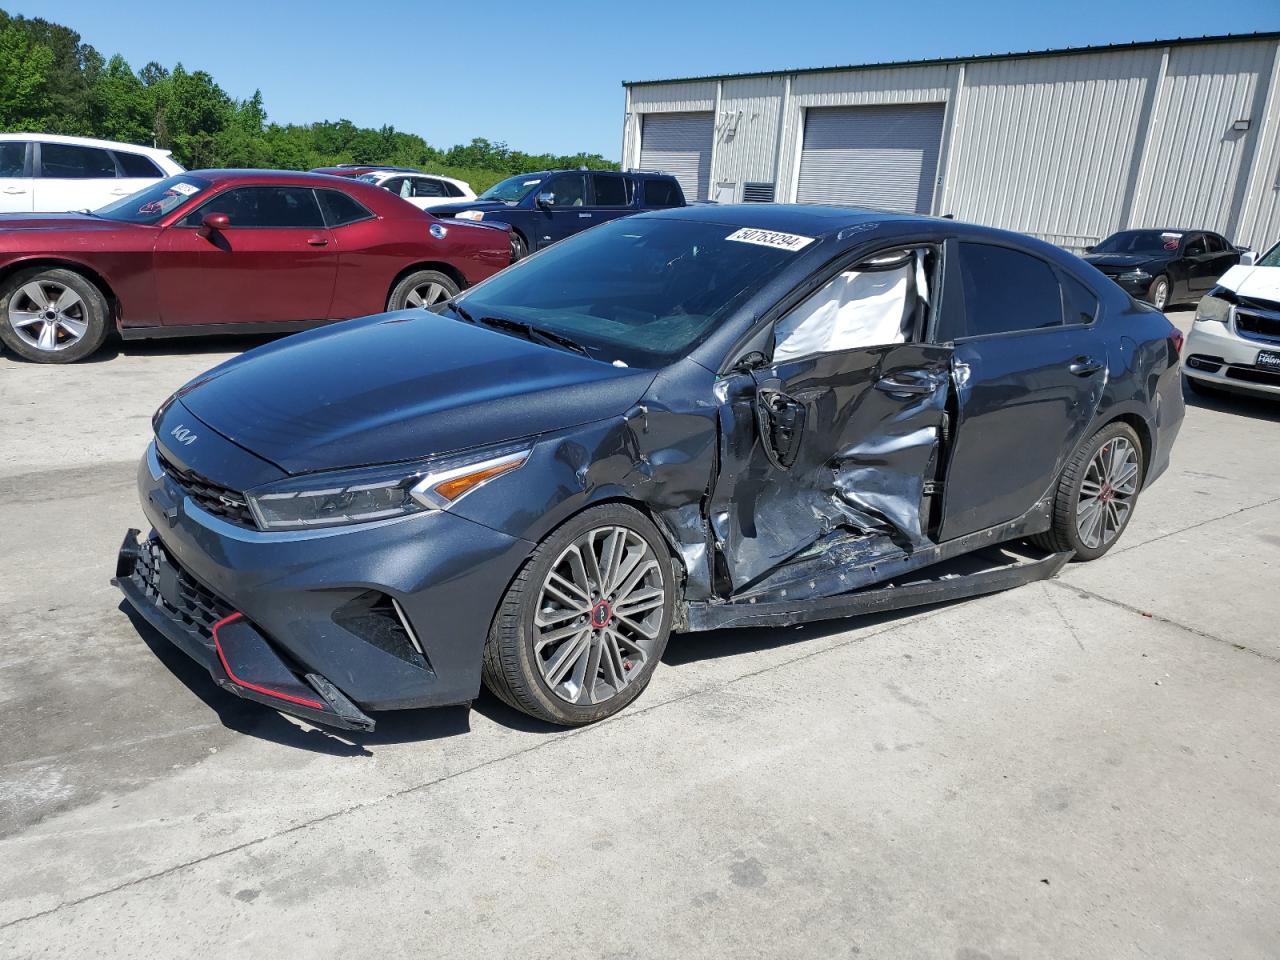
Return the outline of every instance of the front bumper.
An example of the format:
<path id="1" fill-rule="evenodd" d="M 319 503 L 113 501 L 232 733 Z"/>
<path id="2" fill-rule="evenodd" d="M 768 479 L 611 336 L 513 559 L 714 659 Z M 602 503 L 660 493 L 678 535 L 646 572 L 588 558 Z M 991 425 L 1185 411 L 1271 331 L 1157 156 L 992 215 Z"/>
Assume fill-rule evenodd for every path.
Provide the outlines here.
<path id="1" fill-rule="evenodd" d="M 1183 372 L 1187 377 L 1226 390 L 1267 396 L 1280 397 L 1280 372 L 1257 367 L 1258 354 L 1264 350 L 1280 353 L 1280 344 L 1270 345 L 1241 337 L 1222 322 L 1207 320 L 1194 323 L 1184 346 Z"/>
<path id="2" fill-rule="evenodd" d="M 393 520 L 306 531 L 266 533 L 241 526 L 201 508 L 161 467 L 152 445 L 139 467 L 138 480 L 142 508 L 154 531 L 145 543 L 122 548 L 116 583 L 144 617 L 239 695 L 262 699 L 235 676 L 257 683 L 257 676 L 220 663 L 211 625 L 236 613 L 300 685 L 320 694 L 314 676 L 348 701 L 356 712 L 469 703 L 479 692 L 482 652 L 492 617 L 509 582 L 533 545 L 447 512 L 419 514 Z M 179 586 L 198 609 L 174 613 L 135 575 L 138 551 L 159 549 L 179 574 Z M 301 715 L 298 707 L 270 700 L 271 706 Z M 307 718 L 330 723 L 329 711 Z M 231 631 L 242 640 L 244 631 L 238 626 Z"/>

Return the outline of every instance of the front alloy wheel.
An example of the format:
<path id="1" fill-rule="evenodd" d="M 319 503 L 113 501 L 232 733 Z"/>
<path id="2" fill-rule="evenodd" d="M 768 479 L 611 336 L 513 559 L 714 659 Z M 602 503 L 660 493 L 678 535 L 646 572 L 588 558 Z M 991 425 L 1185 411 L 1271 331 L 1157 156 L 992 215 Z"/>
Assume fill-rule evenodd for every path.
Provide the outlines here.
<path id="1" fill-rule="evenodd" d="M 590 723 L 616 713 L 642 693 L 663 654 L 670 631 L 675 593 L 670 556 L 660 532 L 644 514 L 624 504 L 605 504 L 587 509 L 564 523 L 541 542 L 509 586 L 493 620 L 483 657 L 483 675 L 486 686 L 508 704 L 542 720 L 569 725 Z"/>
<path id="2" fill-rule="evenodd" d="M 557 697 L 571 704 L 597 704 L 620 694 L 646 666 L 661 634 L 665 597 L 662 568 L 651 546 L 635 532 L 622 526 L 594 528 L 579 536 L 562 552 L 544 578 L 534 617 L 534 651 L 542 678 Z"/>
<path id="3" fill-rule="evenodd" d="M 0 286 L 0 342 L 16 354 L 30 361 L 49 363 L 68 363 L 80 360 L 96 351 L 103 343 L 109 330 L 110 310 L 101 290 L 84 275 L 65 268 L 36 267 L 10 275 Z"/>

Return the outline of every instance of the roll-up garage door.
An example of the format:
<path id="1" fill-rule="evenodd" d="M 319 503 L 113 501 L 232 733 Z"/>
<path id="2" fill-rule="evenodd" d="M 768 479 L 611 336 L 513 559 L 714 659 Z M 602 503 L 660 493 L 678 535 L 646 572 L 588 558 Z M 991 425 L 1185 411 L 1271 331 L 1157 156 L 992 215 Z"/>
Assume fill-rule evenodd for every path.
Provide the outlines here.
<path id="1" fill-rule="evenodd" d="M 713 131 L 713 115 L 709 112 L 689 113 L 647 114 L 643 117 L 639 169 L 666 172 L 674 175 L 680 183 L 687 200 L 708 199 Z"/>
<path id="2" fill-rule="evenodd" d="M 944 104 L 923 104 L 826 108 L 810 108 L 806 112 L 797 196 L 799 202 L 865 206 L 901 212 L 930 213 L 944 119 Z"/>

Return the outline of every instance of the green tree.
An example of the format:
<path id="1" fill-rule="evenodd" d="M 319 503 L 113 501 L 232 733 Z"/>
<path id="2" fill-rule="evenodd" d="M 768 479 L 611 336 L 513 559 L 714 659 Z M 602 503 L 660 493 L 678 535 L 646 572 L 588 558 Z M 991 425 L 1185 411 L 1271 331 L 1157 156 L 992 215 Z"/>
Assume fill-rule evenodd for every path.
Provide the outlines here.
<path id="1" fill-rule="evenodd" d="M 31 41 L 26 32 L 17 26 L 10 24 L 0 30 L 0 128 L 10 130 L 23 130 L 42 123 L 49 111 L 48 76 L 54 60 L 53 52 L 46 46 Z"/>

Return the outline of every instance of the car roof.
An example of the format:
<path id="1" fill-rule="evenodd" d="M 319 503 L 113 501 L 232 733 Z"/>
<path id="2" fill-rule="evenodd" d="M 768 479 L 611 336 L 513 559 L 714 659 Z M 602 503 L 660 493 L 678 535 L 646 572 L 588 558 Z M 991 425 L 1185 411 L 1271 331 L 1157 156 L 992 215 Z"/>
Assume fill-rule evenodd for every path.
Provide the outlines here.
<path id="1" fill-rule="evenodd" d="M 936 218 L 853 207 L 841 207 L 801 204 L 703 204 L 643 212 L 638 217 L 675 219 L 714 223 L 737 227 L 750 227 L 815 236 L 859 225 L 911 220 L 936 223 Z"/>
<path id="2" fill-rule="evenodd" d="M 0 141 L 26 141 L 37 140 L 42 142 L 95 147 L 114 150 L 124 150 L 158 156 L 166 157 L 171 155 L 171 150 L 123 142 L 73 136 L 38 133 L 20 133 L 0 133 Z"/>
<path id="3" fill-rule="evenodd" d="M 322 185 L 352 184 L 358 182 L 352 178 L 309 172 L 248 168 L 250 169 L 205 169 L 188 171 L 187 175 L 201 178 L 216 184 L 231 181 L 251 181 Z"/>

